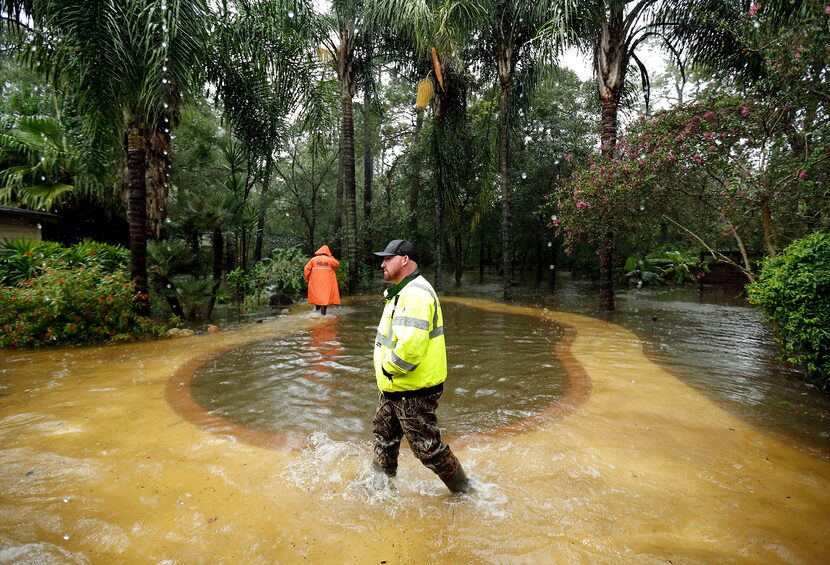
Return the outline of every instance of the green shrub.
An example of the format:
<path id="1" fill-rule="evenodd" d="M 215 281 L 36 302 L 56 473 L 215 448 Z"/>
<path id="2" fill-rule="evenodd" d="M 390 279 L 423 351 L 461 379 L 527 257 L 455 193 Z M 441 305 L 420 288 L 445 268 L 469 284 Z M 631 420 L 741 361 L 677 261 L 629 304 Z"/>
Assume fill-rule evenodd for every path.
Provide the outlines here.
<path id="1" fill-rule="evenodd" d="M 0 347 L 15 348 L 52 344 L 79 344 L 101 342 L 127 341 L 160 334 L 163 328 L 133 312 L 134 292 L 132 283 L 127 272 L 121 270 L 110 273 L 100 266 L 62 266 L 52 268 L 15 286 L 0 286 L 0 302 L 3 306 L 0 316 Z"/>
<path id="2" fill-rule="evenodd" d="M 39 241 L 28 239 L 7 240 L 0 244 L 0 285 L 17 285 L 44 272 L 48 268 L 62 265 L 71 266 L 98 266 L 105 272 L 110 273 L 129 267 L 129 251 L 122 247 L 86 240 L 67 248 L 55 242 Z"/>
<path id="3" fill-rule="evenodd" d="M 830 389 L 830 294 L 830 233 L 816 233 L 794 242 L 779 255 L 765 260 L 757 281 L 748 286 L 749 299 L 752 303 L 760 305 L 775 324 L 777 336 L 786 353 L 788 362 L 805 366 L 808 378 L 825 390 Z"/>

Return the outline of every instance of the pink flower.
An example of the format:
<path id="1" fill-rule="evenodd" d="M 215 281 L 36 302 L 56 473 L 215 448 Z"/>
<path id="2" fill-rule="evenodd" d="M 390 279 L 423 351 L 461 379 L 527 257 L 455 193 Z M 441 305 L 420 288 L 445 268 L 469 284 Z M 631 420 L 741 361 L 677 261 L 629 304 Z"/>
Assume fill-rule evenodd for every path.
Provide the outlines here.
<path id="1" fill-rule="evenodd" d="M 827 5 L 824 10 L 825 14 L 830 15 L 830 5 Z"/>
<path id="2" fill-rule="evenodd" d="M 750 7 L 749 12 L 748 12 L 750 16 L 755 16 L 760 9 L 761 8 L 761 4 L 757 2 Z"/>
<path id="3" fill-rule="evenodd" d="M 794 51 L 794 55 L 796 58 L 800 58 L 803 51 L 804 50 L 803 47 L 799 47 Z"/>
<path id="4" fill-rule="evenodd" d="M 806 171 L 802 170 L 798 172 L 798 178 L 801 180 L 805 180 L 808 178 L 808 174 Z"/>
<path id="5" fill-rule="evenodd" d="M 714 112 L 708 111 L 704 114 L 704 118 L 707 120 L 711 121 L 715 116 Z"/>
<path id="6" fill-rule="evenodd" d="M 576 204 L 577 208 L 582 209 L 584 209 L 588 207 L 587 203 L 583 200 L 579 199 L 581 200 L 577 200 Z"/>
<path id="7" fill-rule="evenodd" d="M 745 106 L 743 106 L 740 108 L 740 112 L 743 117 L 747 117 L 749 114 L 749 108 Z"/>

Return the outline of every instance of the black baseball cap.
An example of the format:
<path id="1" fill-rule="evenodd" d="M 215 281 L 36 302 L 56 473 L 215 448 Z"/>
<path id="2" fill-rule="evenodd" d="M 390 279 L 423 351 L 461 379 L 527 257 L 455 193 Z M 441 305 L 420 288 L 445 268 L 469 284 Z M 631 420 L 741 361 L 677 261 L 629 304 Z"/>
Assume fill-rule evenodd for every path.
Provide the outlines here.
<path id="1" fill-rule="evenodd" d="M 382 257 L 393 256 L 408 256 L 413 261 L 418 262 L 418 253 L 416 247 L 409 241 L 401 239 L 396 239 L 389 242 L 383 251 L 378 252 L 374 252 L 374 255 Z"/>

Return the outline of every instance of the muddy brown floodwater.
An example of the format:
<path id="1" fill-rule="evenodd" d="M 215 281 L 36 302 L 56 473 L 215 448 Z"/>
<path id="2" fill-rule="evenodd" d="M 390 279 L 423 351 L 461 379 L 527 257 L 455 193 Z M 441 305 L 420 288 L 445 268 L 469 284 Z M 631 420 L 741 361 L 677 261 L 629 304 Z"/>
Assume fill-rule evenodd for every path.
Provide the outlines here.
<path id="1" fill-rule="evenodd" d="M 0 353 L 0 562 L 67 563 L 333 562 L 386 563 L 460 562 L 821 563 L 830 555 L 830 463 L 724 409 L 719 402 L 670 372 L 635 332 L 585 315 L 457 297 L 442 298 L 459 327 L 446 326 L 452 372 L 438 418 L 474 483 L 473 495 L 454 496 L 405 449 L 397 478 L 379 484 L 370 471 L 371 376 L 366 373 L 371 344 L 361 345 L 381 310 L 377 301 L 350 301 L 332 320 L 305 311 L 219 334 L 119 346 Z M 240 360 L 243 375 L 233 373 L 234 359 Z"/>

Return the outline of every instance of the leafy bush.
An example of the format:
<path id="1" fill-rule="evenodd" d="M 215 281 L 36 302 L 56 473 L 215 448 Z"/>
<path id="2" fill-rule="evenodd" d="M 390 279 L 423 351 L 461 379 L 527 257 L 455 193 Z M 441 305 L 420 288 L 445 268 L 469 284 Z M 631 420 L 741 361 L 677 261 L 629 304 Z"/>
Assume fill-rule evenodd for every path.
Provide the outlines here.
<path id="1" fill-rule="evenodd" d="M 765 260 L 758 280 L 747 287 L 750 301 L 761 306 L 776 326 L 777 336 L 786 353 L 788 362 L 805 366 L 808 377 L 824 390 L 830 389 L 830 301 L 830 233 L 816 233 L 794 242 L 779 255 Z"/>
<path id="2" fill-rule="evenodd" d="M 126 271 L 107 272 L 102 266 L 65 266 L 46 269 L 42 274 L 24 281 L 17 286 L 0 286 L 0 301 L 3 305 L 0 315 L 0 347 L 12 348 L 27 347 L 49 344 L 79 344 L 97 342 L 124 341 L 161 334 L 161 327 L 133 312 L 134 292 L 132 283 Z"/>
<path id="3" fill-rule="evenodd" d="M 129 266 L 129 251 L 121 247 L 87 240 L 67 248 L 55 242 L 39 241 L 28 239 L 18 239 L 1 242 L 0 247 L 0 285 L 17 285 L 42 273 L 49 267 L 61 265 L 72 266 L 97 266 L 108 274 Z"/>

